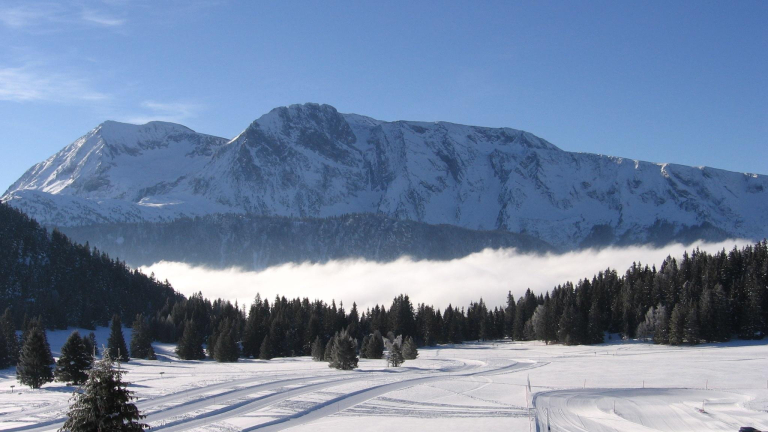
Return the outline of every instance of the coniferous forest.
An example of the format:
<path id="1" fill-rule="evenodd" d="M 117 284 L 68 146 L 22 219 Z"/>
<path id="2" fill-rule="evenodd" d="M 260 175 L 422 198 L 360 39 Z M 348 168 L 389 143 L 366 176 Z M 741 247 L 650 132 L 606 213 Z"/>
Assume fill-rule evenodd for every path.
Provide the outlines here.
<path id="1" fill-rule="evenodd" d="M 161 283 L 85 246 L 76 245 L 54 231 L 51 235 L 31 219 L 5 205 L 0 206 L 2 248 L 0 258 L 0 307 L 11 311 L 18 328 L 18 316 L 41 316 L 46 328 L 104 325 L 117 313 L 128 324 L 141 314 L 141 337 L 178 344 L 178 352 L 181 358 L 200 359 L 208 356 L 219 361 L 235 361 L 241 357 L 319 356 L 340 331 L 368 349 L 371 340 L 382 336 L 420 346 L 506 338 L 569 344 L 603 343 L 607 333 L 626 338 L 641 338 L 664 344 L 690 344 L 727 341 L 732 338 L 754 339 L 764 337 L 768 320 L 768 245 L 765 241 L 743 248 L 711 254 L 696 250 L 679 258 L 667 257 L 659 268 L 634 263 L 622 276 L 611 268 L 576 282 L 567 282 L 539 295 L 529 289 L 517 300 L 509 292 L 505 307 L 488 308 L 482 299 L 465 307 L 446 306 L 444 311 L 425 304 L 413 304 L 407 294 L 396 297 L 389 306 L 380 305 L 361 311 L 354 303 L 348 309 L 341 303 L 295 298 L 262 299 L 258 294 L 248 309 L 221 299 L 211 301 L 199 293 L 188 298 L 175 293 L 168 283 Z M 11 348 L 17 341 L 6 341 Z"/>
<path id="2" fill-rule="evenodd" d="M 107 325 L 114 314 L 120 314 L 128 321 L 140 313 L 152 315 L 166 303 L 174 303 L 179 297 L 167 282 L 160 282 L 128 267 L 123 263 L 85 245 L 75 244 L 56 230 L 50 233 L 31 218 L 5 204 L 0 203 L 0 311 L 10 308 L 15 325 L 20 329 L 24 316 L 41 317 L 46 327 L 62 329 L 72 326 L 87 328 Z"/>

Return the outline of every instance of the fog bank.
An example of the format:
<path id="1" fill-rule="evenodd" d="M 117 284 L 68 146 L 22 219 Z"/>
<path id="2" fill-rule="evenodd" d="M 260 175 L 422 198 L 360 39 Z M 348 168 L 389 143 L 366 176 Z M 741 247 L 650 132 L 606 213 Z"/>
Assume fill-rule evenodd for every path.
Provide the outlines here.
<path id="1" fill-rule="evenodd" d="M 146 273 L 153 272 L 159 280 L 168 279 L 176 290 L 188 296 L 199 291 L 207 298 L 221 298 L 249 305 L 257 292 L 271 301 L 278 294 L 291 298 L 298 297 L 314 299 L 343 301 L 348 311 L 354 301 L 362 309 L 379 304 L 390 305 L 393 298 L 402 293 L 408 294 L 413 302 L 431 304 L 442 309 L 449 304 L 464 306 L 481 298 L 491 307 L 504 305 L 508 290 L 518 297 L 528 288 L 541 293 L 567 281 L 575 282 L 610 267 L 623 274 L 633 262 L 659 266 L 667 256 L 681 257 L 684 251 L 698 248 L 711 253 L 743 246 L 753 243 L 745 240 L 730 240 L 718 243 L 697 243 L 690 245 L 674 244 L 659 248 L 640 246 L 586 250 L 561 254 L 538 255 L 517 253 L 514 249 L 488 250 L 450 261 L 414 261 L 406 257 L 387 263 L 380 263 L 362 260 L 346 260 L 317 264 L 286 264 L 259 271 L 246 271 L 235 268 L 223 270 L 196 267 L 176 262 L 160 262 L 141 269 Z"/>

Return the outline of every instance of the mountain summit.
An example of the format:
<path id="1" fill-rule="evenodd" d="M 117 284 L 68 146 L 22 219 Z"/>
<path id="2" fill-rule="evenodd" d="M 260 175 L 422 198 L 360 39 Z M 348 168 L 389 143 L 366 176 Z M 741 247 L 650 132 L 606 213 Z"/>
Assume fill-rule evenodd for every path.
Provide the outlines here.
<path id="1" fill-rule="evenodd" d="M 80 226 L 99 223 L 172 221 L 182 217 L 226 213 L 319 218 L 356 213 L 373 213 L 396 219 L 457 226 L 477 230 L 501 230 L 535 236 L 561 249 L 616 243 L 664 242 L 676 239 L 739 237 L 757 239 L 768 236 L 768 177 L 760 175 L 729 172 L 712 168 L 653 163 L 608 156 L 564 151 L 530 133 L 514 129 L 467 126 L 443 122 L 381 121 L 354 114 L 342 114 L 329 105 L 307 104 L 276 108 L 258 119 L 232 140 L 200 134 L 177 124 L 154 122 L 139 126 L 107 121 L 48 159 L 34 166 L 7 190 L 2 199 L 50 226 Z"/>

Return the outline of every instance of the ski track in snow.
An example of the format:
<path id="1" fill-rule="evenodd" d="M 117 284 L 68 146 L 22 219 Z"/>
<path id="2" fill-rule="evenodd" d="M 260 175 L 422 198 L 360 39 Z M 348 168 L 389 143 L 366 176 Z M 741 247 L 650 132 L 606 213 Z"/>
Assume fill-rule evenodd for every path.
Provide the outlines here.
<path id="1" fill-rule="evenodd" d="M 383 426 L 413 423 L 417 428 L 445 432 L 481 429 L 499 429 L 573 432 L 660 431 L 734 431 L 743 425 L 768 430 L 768 378 L 762 366 L 768 354 L 768 344 L 753 342 L 679 348 L 637 343 L 619 343 L 588 347 L 543 346 L 532 343 L 499 342 L 495 343 L 471 343 L 423 350 L 419 360 L 406 362 L 401 368 L 384 368 L 384 360 L 361 360 L 359 369 L 348 372 L 337 371 L 303 357 L 222 364 L 209 361 L 187 362 L 174 359 L 171 346 L 157 346 L 161 362 L 133 361 L 125 366 L 139 398 L 137 405 L 155 431 L 291 431 L 378 430 Z M 43 432 L 60 428 L 67 407 L 64 397 L 71 387 L 50 383 L 42 390 L 19 389 L 16 396 L 10 397 L 11 374 L 0 375 L 0 431 Z M 525 389 L 529 379 L 533 382 L 531 399 Z M 160 379 L 161 370 L 168 374 Z"/>

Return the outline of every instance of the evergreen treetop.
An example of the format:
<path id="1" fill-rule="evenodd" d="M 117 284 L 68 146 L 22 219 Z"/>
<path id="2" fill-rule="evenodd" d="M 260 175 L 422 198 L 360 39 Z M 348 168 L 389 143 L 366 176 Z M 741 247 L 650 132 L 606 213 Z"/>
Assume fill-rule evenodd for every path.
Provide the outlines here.
<path id="1" fill-rule="evenodd" d="M 97 362 L 90 372 L 87 380 L 81 390 L 76 390 L 71 399 L 71 403 L 66 420 L 59 432 L 77 432 L 116 431 L 135 432 L 148 429 L 148 425 L 139 422 L 145 417 L 131 401 L 135 399 L 127 388 L 128 383 L 122 381 L 122 375 L 126 372 L 115 369 L 114 362 L 107 351 L 101 361 Z"/>

